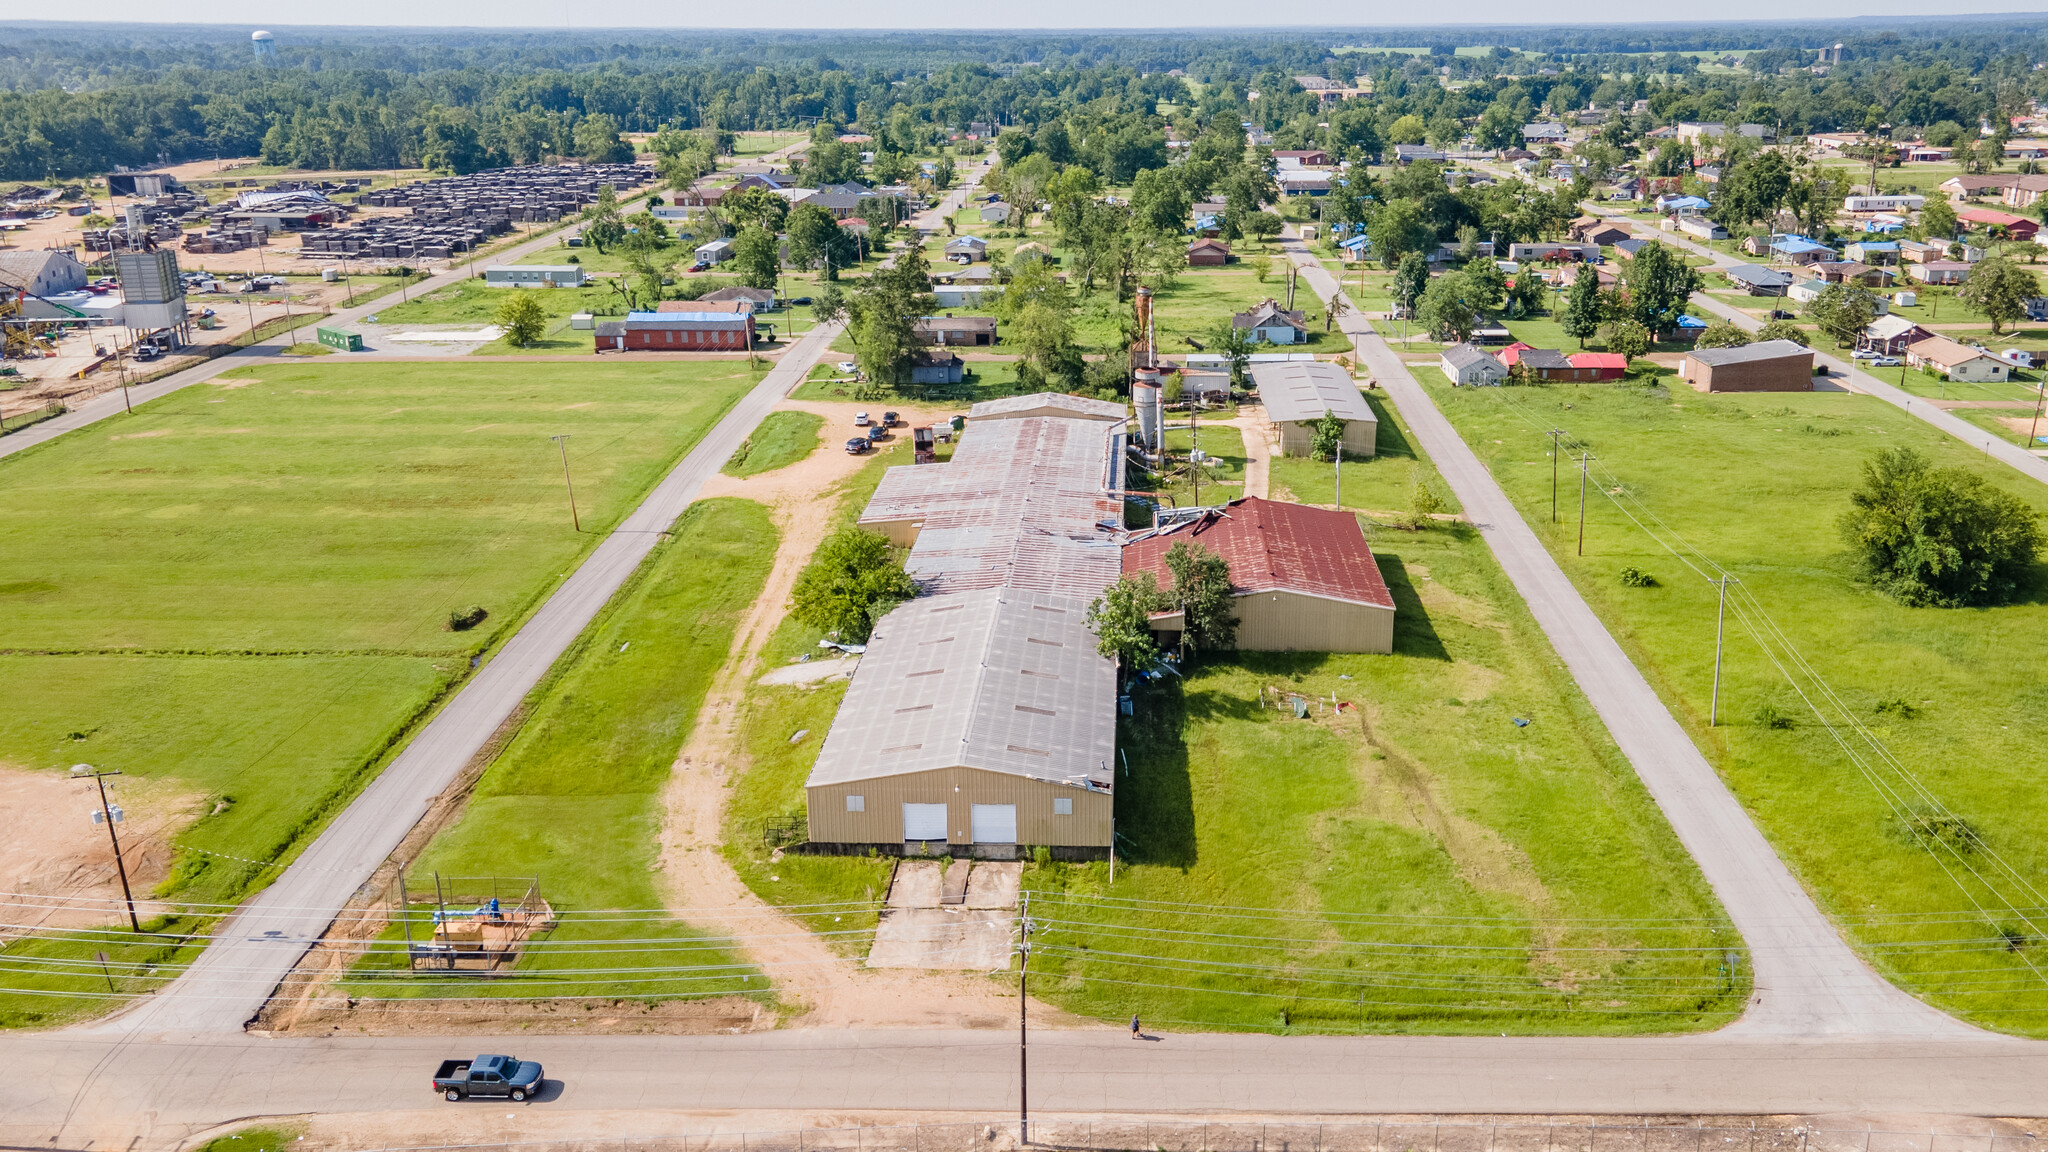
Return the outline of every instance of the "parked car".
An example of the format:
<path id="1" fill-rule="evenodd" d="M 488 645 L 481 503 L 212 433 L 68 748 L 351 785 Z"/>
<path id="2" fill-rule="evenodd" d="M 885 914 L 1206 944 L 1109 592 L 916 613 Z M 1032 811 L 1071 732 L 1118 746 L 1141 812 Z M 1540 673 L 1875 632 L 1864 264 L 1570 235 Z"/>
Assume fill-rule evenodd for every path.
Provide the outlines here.
<path id="1" fill-rule="evenodd" d="M 851 373 L 857 371 L 858 367 L 857 363 L 852 361 L 842 361 L 835 364 L 835 369 L 842 373 Z"/>
<path id="2" fill-rule="evenodd" d="M 470 1097 L 507 1097 L 514 1101 L 523 1101 L 538 1092 L 543 1078 L 543 1069 L 539 1063 L 502 1055 L 481 1055 L 468 1060 L 449 1060 L 442 1062 L 433 1079 L 433 1088 L 451 1102 Z"/>
<path id="3" fill-rule="evenodd" d="M 845 450 L 850 454 L 863 454 L 871 450 L 872 444 L 865 436 L 848 439 L 845 444 Z"/>
<path id="4" fill-rule="evenodd" d="M 885 411 L 880 425 L 885 428 L 892 428 L 898 425 L 901 421 L 898 413 L 893 411 Z"/>
<path id="5" fill-rule="evenodd" d="M 1871 366 L 1876 367 L 1896 367 L 1901 366 L 1903 362 L 1900 358 L 1888 356 L 1877 356 L 1871 362 Z"/>
<path id="6" fill-rule="evenodd" d="M 792 306 L 810 306 L 813 302 L 813 298 L 809 296 L 803 296 L 792 299 L 786 302 Z"/>
<path id="7" fill-rule="evenodd" d="M 1773 309 L 1770 314 L 1770 320 L 1792 320 L 1796 318 L 1792 312 L 1782 309 Z"/>
<path id="8" fill-rule="evenodd" d="M 886 427 L 879 425 L 875 425 L 869 429 L 868 436 L 868 440 L 878 442 L 884 440 L 889 436 L 889 432 Z"/>
<path id="9" fill-rule="evenodd" d="M 1876 360 L 1882 355 L 1874 350 L 1858 348 L 1852 352 L 1852 358 L 1859 360 Z"/>
<path id="10" fill-rule="evenodd" d="M 856 427 L 869 427 L 872 423 L 868 412 L 857 412 L 854 419 L 854 423 Z"/>

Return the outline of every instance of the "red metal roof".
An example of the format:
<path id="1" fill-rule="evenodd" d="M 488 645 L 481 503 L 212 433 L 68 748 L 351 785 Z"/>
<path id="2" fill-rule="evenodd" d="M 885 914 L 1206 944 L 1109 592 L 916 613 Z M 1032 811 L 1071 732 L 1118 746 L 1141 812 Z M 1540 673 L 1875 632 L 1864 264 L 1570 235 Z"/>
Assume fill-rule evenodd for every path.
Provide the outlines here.
<path id="1" fill-rule="evenodd" d="M 1576 368 L 1598 368 L 1626 370 L 1629 364 L 1628 356 L 1612 353 L 1579 352 L 1568 356 L 1569 363 Z"/>
<path id="2" fill-rule="evenodd" d="M 1228 565 L 1235 592 L 1287 591 L 1391 608 L 1394 602 L 1353 513 L 1249 497 L 1228 503 L 1220 512 L 1133 540 L 1123 548 L 1122 569 L 1127 575 L 1150 570 L 1164 587 L 1172 583 L 1164 556 L 1180 540 L 1201 544 L 1222 557 Z"/>

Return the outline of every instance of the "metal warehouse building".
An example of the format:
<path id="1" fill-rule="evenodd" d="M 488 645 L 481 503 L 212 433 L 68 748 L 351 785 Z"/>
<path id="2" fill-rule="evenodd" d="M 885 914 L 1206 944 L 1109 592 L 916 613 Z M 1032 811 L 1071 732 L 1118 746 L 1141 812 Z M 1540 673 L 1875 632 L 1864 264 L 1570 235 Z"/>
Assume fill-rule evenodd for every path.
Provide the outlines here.
<path id="1" fill-rule="evenodd" d="M 1111 844 L 1116 693 L 1114 664 L 1100 655 L 1085 620 L 1088 603 L 1120 575 L 1123 427 L 1087 405 L 1037 395 L 978 405 L 950 462 L 889 468 L 859 522 L 911 550 L 905 565 L 925 593 L 879 620 L 806 785 L 810 842 L 842 847 L 1014 858 L 1029 844 L 1083 856 L 1105 856 Z"/>
<path id="2" fill-rule="evenodd" d="M 1345 454 L 1368 458 L 1376 453 L 1377 418 L 1349 373 L 1337 365 L 1311 361 L 1253 364 L 1250 372 L 1267 417 L 1279 430 L 1282 454 L 1293 456 L 1311 455 L 1316 422 L 1332 411 L 1347 423 L 1341 440 Z"/>

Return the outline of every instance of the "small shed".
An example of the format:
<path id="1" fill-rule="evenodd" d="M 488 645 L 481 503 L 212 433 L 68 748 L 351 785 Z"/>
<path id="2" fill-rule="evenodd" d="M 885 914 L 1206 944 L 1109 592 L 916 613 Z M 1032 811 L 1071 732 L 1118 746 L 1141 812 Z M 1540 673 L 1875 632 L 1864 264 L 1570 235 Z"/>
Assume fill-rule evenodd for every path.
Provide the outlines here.
<path id="1" fill-rule="evenodd" d="M 1343 451 L 1350 456 L 1369 457 L 1376 453 L 1377 417 L 1349 373 L 1337 365 L 1314 361 L 1290 361 L 1279 363 L 1254 363 L 1250 374 L 1268 419 L 1279 431 L 1282 454 L 1303 457 L 1312 454 L 1316 423 L 1331 412 L 1346 422 L 1342 437 Z"/>
<path id="2" fill-rule="evenodd" d="M 1220 239 L 1200 238 L 1191 243 L 1186 250 L 1186 261 L 1189 266 L 1198 267 L 1221 266 L 1227 264 L 1230 256 L 1230 249 L 1228 244 Z"/>
<path id="3" fill-rule="evenodd" d="M 1446 349 L 1440 357 L 1440 368 L 1453 385 L 1497 385 L 1505 378 L 1507 369 L 1497 358 L 1472 344 L 1458 344 Z"/>
<path id="4" fill-rule="evenodd" d="M 695 258 L 698 262 L 710 265 L 716 265 L 732 258 L 733 254 L 733 246 L 730 238 L 719 238 L 698 246 L 694 251 Z"/>
<path id="5" fill-rule="evenodd" d="M 1011 208 L 1009 204 L 1002 202 L 995 202 L 984 206 L 978 211 L 979 220 L 983 223 L 1001 224 L 1007 222 Z"/>
<path id="6" fill-rule="evenodd" d="M 913 355 L 910 376 L 913 384 L 952 384 L 962 382 L 964 377 L 964 364 L 960 357 L 943 349 L 919 351 Z"/>
<path id="7" fill-rule="evenodd" d="M 1679 376 L 1700 392 L 1772 392 L 1812 390 L 1814 356 L 1810 350 L 1790 340 L 1772 340 L 1730 348 L 1696 349 L 1686 354 L 1680 366 Z"/>

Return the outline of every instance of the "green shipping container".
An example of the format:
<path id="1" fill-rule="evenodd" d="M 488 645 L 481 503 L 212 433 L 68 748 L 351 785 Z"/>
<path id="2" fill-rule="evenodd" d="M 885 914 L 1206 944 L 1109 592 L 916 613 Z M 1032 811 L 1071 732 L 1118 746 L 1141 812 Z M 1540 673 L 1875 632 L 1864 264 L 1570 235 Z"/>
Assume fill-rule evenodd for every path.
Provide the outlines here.
<path id="1" fill-rule="evenodd" d="M 359 334 L 335 328 L 319 327 L 316 331 L 317 342 L 323 345 L 344 351 L 361 351 L 363 347 L 362 338 Z"/>

